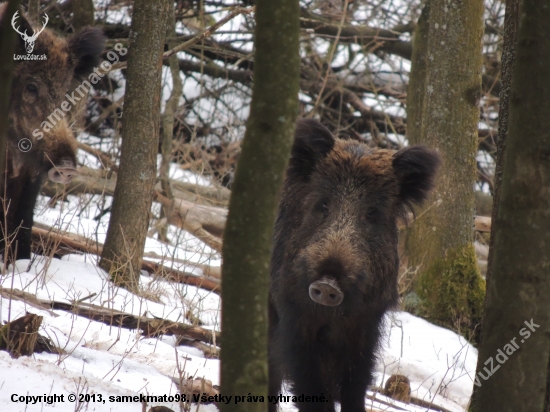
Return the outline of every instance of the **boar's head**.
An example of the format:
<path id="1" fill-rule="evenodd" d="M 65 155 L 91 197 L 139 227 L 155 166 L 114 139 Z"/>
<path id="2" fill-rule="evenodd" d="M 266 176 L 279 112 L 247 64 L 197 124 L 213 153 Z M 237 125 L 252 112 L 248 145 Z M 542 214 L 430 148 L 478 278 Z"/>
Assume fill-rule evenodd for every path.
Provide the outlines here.
<path id="1" fill-rule="evenodd" d="M 100 56 L 104 48 L 105 40 L 100 30 L 92 28 L 86 28 L 66 40 L 47 29 L 40 32 L 34 42 L 33 54 L 38 60 L 17 60 L 14 68 L 9 116 L 8 143 L 9 178 L 16 176 L 23 170 L 36 177 L 46 174 L 55 181 L 66 183 L 71 179 L 76 167 L 74 137 L 68 126 L 69 110 L 73 104 L 64 96 L 73 92 L 70 87 L 73 82 L 83 80 L 98 65 Z M 33 27 L 23 15 L 17 14 L 17 29 L 22 32 L 33 33 Z M 0 6 L 0 27 L 11 24 L 12 16 L 6 16 L 7 2 Z M 25 56 L 27 53 L 24 40 L 18 35 L 15 54 Z M 75 92 L 73 102 L 87 97 Z"/>
<path id="2" fill-rule="evenodd" d="M 397 151 L 370 148 L 366 145 L 357 141 L 336 139 L 326 128 L 316 121 L 310 119 L 299 121 L 283 191 L 276 227 L 272 268 L 272 298 L 278 311 L 290 311 L 295 314 L 312 314 L 329 316 L 367 310 L 381 314 L 397 302 L 398 242 L 397 219 L 405 217 L 412 205 L 421 203 L 427 196 L 432 186 L 439 159 L 436 153 L 422 146 L 413 146 Z"/>

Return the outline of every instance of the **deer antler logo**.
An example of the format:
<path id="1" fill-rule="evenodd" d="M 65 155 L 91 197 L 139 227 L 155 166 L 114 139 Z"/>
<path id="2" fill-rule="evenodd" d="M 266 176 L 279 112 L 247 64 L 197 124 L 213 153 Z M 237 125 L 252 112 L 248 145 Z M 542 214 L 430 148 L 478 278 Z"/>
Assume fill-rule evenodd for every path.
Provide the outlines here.
<path id="1" fill-rule="evenodd" d="M 43 15 L 45 16 L 44 22 L 42 28 L 38 30 L 34 30 L 32 36 L 27 36 L 27 29 L 25 32 L 21 32 L 17 26 L 16 28 L 16 20 L 18 16 L 19 11 L 16 11 L 12 18 L 12 26 L 17 33 L 20 34 L 25 43 L 25 47 L 28 54 L 32 53 L 35 45 L 35 42 L 38 36 L 45 28 L 49 20 L 47 14 Z"/>

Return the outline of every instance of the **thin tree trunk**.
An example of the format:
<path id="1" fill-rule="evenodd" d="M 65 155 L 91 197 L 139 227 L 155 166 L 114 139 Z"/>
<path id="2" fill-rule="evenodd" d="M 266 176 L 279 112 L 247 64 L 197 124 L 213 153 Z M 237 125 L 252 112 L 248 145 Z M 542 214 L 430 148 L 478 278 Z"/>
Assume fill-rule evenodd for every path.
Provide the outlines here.
<path id="1" fill-rule="evenodd" d="M 266 402 L 268 382 L 267 359 L 268 316 L 267 311 L 270 261 L 272 246 L 273 225 L 276 215 L 278 195 L 291 148 L 295 118 L 298 112 L 299 70 L 299 0 L 256 0 L 255 54 L 253 94 L 249 118 L 241 154 L 232 188 L 228 218 L 223 240 L 222 318 L 221 393 L 263 396 Z M 219 405 L 222 411 L 254 411 L 267 410 L 267 402 L 243 403 L 235 405 Z"/>
<path id="2" fill-rule="evenodd" d="M 115 281 L 133 290 L 137 288 L 146 235 L 148 228 L 154 185 L 156 178 L 156 156 L 158 148 L 160 105 L 160 88 L 162 61 L 168 4 L 167 0 L 136 0 L 132 19 L 125 99 L 122 126 L 122 141 L 120 167 L 113 202 L 110 222 L 100 264 L 103 269 L 109 271 Z"/>
<path id="3" fill-rule="evenodd" d="M 173 196 L 169 178 L 170 164 L 172 160 L 172 149 L 173 139 L 174 117 L 175 113 L 178 107 L 180 98 L 182 94 L 182 83 L 179 70 L 177 54 L 168 58 L 172 81 L 172 89 L 171 94 L 165 105 L 165 110 L 162 116 L 162 121 L 163 131 L 161 139 L 162 159 L 160 169 L 160 180 L 163 192 L 168 199 L 172 200 Z M 175 18 L 175 10 L 173 6 L 169 12 L 166 36 L 174 36 L 176 27 Z M 167 242 L 167 227 L 165 226 L 159 229 L 159 240 Z M 161 219 L 166 216 L 166 210 L 162 207 L 161 214 Z M 168 48 L 170 49 L 178 45 L 175 43 L 169 43 Z"/>
<path id="4" fill-rule="evenodd" d="M 94 17 L 95 9 L 93 0 L 71 0 L 71 7 L 73 14 L 73 18 L 72 25 L 75 31 L 81 28 L 89 25 L 93 25 L 95 21 L 95 15 Z"/>
<path id="5" fill-rule="evenodd" d="M 39 14 L 40 10 L 41 2 L 40 0 L 29 0 L 28 3 L 27 10 L 27 14 L 30 19 L 36 22 L 39 21 Z"/>
<path id="6" fill-rule="evenodd" d="M 413 50 L 411 60 L 412 67 L 407 92 L 407 137 L 410 142 L 421 142 L 424 135 L 423 128 L 423 116 L 422 112 L 424 105 L 424 98 L 426 79 L 426 71 L 428 63 L 428 45 L 429 17 L 430 1 L 425 4 L 414 31 L 413 40 Z"/>
<path id="7" fill-rule="evenodd" d="M 471 332 L 480 321 L 484 294 L 484 284 L 477 266 L 473 244 L 474 194 L 473 189 L 476 179 L 477 126 L 479 115 L 478 102 L 481 90 L 481 42 L 483 31 L 483 1 L 479 0 L 464 2 L 456 0 L 429 0 L 429 20 L 427 26 L 427 47 L 425 39 L 426 23 L 420 18 L 421 37 L 415 36 L 415 47 L 422 47 L 416 52 L 412 67 L 408 114 L 408 124 L 413 126 L 408 140 L 414 144 L 420 143 L 437 148 L 443 160 L 443 166 L 438 176 L 436 190 L 432 193 L 425 209 L 411 227 L 407 237 L 405 250 L 410 268 L 419 267 L 419 277 L 415 289 L 421 300 L 420 314 L 435 322 L 462 332 L 471 338 Z"/>
<path id="8" fill-rule="evenodd" d="M 496 155 L 496 164 L 494 176 L 494 186 L 492 214 L 492 222 L 496 222 L 499 207 L 502 178 L 504 156 L 508 129 L 509 103 L 512 85 L 512 78 L 519 21 L 519 16 L 520 0 L 507 0 L 506 4 L 503 41 L 503 50 L 501 62 L 501 88 L 499 106 L 499 110 L 498 135 L 496 145 L 497 150 Z M 491 225 L 491 232 L 489 252 L 487 263 L 487 271 L 486 275 L 487 289 L 489 288 L 493 271 L 494 245 L 494 241 L 496 237 L 496 225 Z M 482 321 L 480 346 L 486 338 L 484 328 L 485 320 Z M 472 397 L 472 405 L 475 405 L 477 394 L 479 388 L 476 384 Z M 478 368 L 482 369 L 484 365 L 478 364 Z M 487 305 L 488 294 L 487 294 L 485 305 Z"/>
<path id="9" fill-rule="evenodd" d="M 509 104 L 508 135 L 506 139 L 499 204 L 494 226 L 492 273 L 488 286 L 483 331 L 483 343 L 479 351 L 478 372 L 476 384 L 480 384 L 472 410 L 477 411 L 544 411 L 546 407 L 547 376 L 550 348 L 550 223 L 548 208 L 550 201 L 550 133 L 550 82 L 550 9 L 547 3 L 535 0 L 524 0 L 522 4 L 516 47 L 516 59 L 514 63 L 511 98 Z M 491 358 L 495 367 L 501 366 L 495 374 L 490 371 Z M 508 356 L 498 361 L 499 350 Z M 512 339 L 520 349 L 514 350 L 510 343 Z"/>

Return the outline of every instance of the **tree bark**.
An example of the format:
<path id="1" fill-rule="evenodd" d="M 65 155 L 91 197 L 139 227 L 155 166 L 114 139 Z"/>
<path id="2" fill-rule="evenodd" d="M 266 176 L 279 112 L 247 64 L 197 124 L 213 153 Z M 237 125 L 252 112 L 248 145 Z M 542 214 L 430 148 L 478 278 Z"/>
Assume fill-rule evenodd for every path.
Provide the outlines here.
<path id="1" fill-rule="evenodd" d="M 294 124 L 298 109 L 299 73 L 300 66 L 299 49 L 299 0 L 256 0 L 255 58 L 253 96 L 241 155 L 234 180 L 223 244 L 222 309 L 221 394 L 252 394 L 266 398 L 268 383 L 267 356 L 268 320 L 267 311 L 270 261 L 272 246 L 273 225 L 276 215 L 277 201 L 292 143 Z M 254 411 L 267 410 L 267 402 L 243 403 L 236 405 L 220 405 L 221 411 Z"/>
<path id="2" fill-rule="evenodd" d="M 550 85 L 548 81 L 550 74 L 550 10 L 547 3 L 535 0 L 523 0 L 521 9 L 509 106 L 508 135 L 506 140 L 499 205 L 494 224 L 492 275 L 488 284 L 482 343 L 479 354 L 477 378 L 480 384 L 472 410 L 477 411 L 546 411 L 547 373 L 550 349 L 550 228 L 548 206 L 550 202 L 550 151 Z M 521 349 L 507 354 L 508 358 L 496 374 L 486 373 L 487 364 L 513 339 Z M 480 377 L 480 373 L 488 377 Z"/>
<path id="3" fill-rule="evenodd" d="M 500 198 L 500 190 L 502 183 L 503 164 L 508 128 L 509 106 L 509 101 L 511 90 L 513 69 L 515 58 L 515 50 L 519 20 L 520 0 L 507 0 L 506 3 L 503 43 L 503 48 L 501 68 L 501 89 L 499 105 L 499 109 L 498 134 L 496 144 L 496 163 L 493 181 L 494 185 L 492 219 L 495 220 L 498 213 L 499 202 Z M 488 259 L 488 269 L 486 277 L 488 281 L 492 272 L 492 265 L 493 253 L 490 252 Z M 494 233 L 491 234 L 490 251 L 493 245 Z"/>
<path id="4" fill-rule="evenodd" d="M 172 81 L 172 89 L 171 94 L 165 105 L 165 110 L 162 116 L 162 130 L 161 143 L 162 159 L 160 169 L 160 180 L 163 192 L 168 199 L 172 200 L 173 196 L 169 178 L 170 164 L 172 160 L 173 133 L 175 113 L 178 107 L 183 87 L 179 71 L 177 54 L 168 58 Z M 176 27 L 175 14 L 175 10 L 172 6 L 169 11 L 166 35 L 167 37 L 175 34 Z M 159 240 L 166 242 L 168 240 L 166 227 L 159 230 Z M 160 218 L 166 217 L 166 211 L 163 207 Z M 174 43 L 168 43 L 168 48 L 170 49 L 178 45 Z"/>
<path id="5" fill-rule="evenodd" d="M 424 105 L 424 97 L 426 78 L 426 72 L 428 61 L 428 39 L 430 2 L 427 1 L 422 11 L 414 31 L 413 40 L 413 49 L 411 61 L 411 70 L 407 92 L 407 137 L 410 142 L 421 142 L 424 135 L 423 126 L 423 116 L 422 112 Z"/>
<path id="6" fill-rule="evenodd" d="M 415 58 L 412 63 L 407 124 L 413 127 L 408 136 L 410 144 L 424 144 L 437 149 L 443 160 L 443 166 L 437 178 L 437 186 L 408 233 L 405 249 L 410 269 L 419 268 L 419 275 L 415 288 L 421 302 L 419 313 L 434 322 L 461 332 L 469 338 L 480 321 L 484 294 L 484 284 L 477 267 L 473 242 L 474 200 L 474 186 L 476 179 L 477 126 L 479 115 L 478 102 L 481 91 L 481 42 L 483 31 L 483 4 L 482 0 L 462 1 L 430 0 L 428 4 L 429 11 L 424 11 L 419 23 L 419 35 L 415 35 Z"/>
<path id="7" fill-rule="evenodd" d="M 30 356 L 34 354 L 38 335 L 38 331 L 42 323 L 43 317 L 28 312 L 27 314 L 0 327 L 0 350 L 5 350 L 9 352 L 11 357 L 16 359 L 22 356 Z"/>
<path id="8" fill-rule="evenodd" d="M 27 14 L 30 19 L 34 21 L 39 21 L 39 17 L 41 2 L 40 0 L 30 0 L 28 1 L 27 10 Z"/>
<path id="9" fill-rule="evenodd" d="M 168 6 L 167 0 L 137 0 L 134 5 L 130 46 L 128 60 L 127 80 L 122 125 L 122 139 L 120 168 L 114 196 L 110 221 L 105 244 L 99 266 L 112 275 L 114 281 L 132 290 L 137 289 L 145 240 L 148 228 L 153 192 L 156 176 L 156 160 L 159 132 L 161 68 Z"/>
<path id="10" fill-rule="evenodd" d="M 16 33 L 13 29 L 10 24 L 4 23 L 0 29 L 0 123 L 0 175 L 4 181 L 4 175 L 7 144 L 7 133 L 9 126 L 9 113 L 13 72 L 15 66 L 15 62 L 13 56 L 16 46 Z M 6 7 L 4 21 L 5 23 L 19 8 L 20 0 L 10 0 Z M 4 198 L 4 193 L 0 193 L 0 197 Z M 0 204 L 0 208 L 5 206 Z M 4 226 L 4 221 L 0 223 Z"/>
<path id="11" fill-rule="evenodd" d="M 520 0 L 507 0 L 506 4 L 504 28 L 502 61 L 501 66 L 501 80 L 499 110 L 498 134 L 496 142 L 496 163 L 494 177 L 493 179 L 494 183 L 492 214 L 491 222 L 496 221 L 499 208 L 504 158 L 508 128 L 509 108 L 510 97 L 512 85 L 512 79 L 519 22 L 519 18 Z M 496 225 L 491 225 L 491 231 L 489 253 L 487 261 L 486 283 L 489 290 L 493 268 L 493 264 L 495 248 L 494 247 L 496 235 Z M 479 387 L 474 385 L 472 397 L 472 405 L 476 405 L 476 400 Z M 484 336 L 484 330 L 485 318 L 482 323 L 481 334 L 481 346 L 486 338 Z M 488 305 L 488 294 L 485 299 L 485 307 Z M 484 365 L 478 364 L 478 368 L 482 369 Z"/>
<path id="12" fill-rule="evenodd" d="M 72 10 L 73 14 L 73 18 L 72 25 L 75 31 L 76 31 L 86 26 L 93 25 L 95 21 L 95 8 L 93 0 L 72 0 L 70 6 Z"/>

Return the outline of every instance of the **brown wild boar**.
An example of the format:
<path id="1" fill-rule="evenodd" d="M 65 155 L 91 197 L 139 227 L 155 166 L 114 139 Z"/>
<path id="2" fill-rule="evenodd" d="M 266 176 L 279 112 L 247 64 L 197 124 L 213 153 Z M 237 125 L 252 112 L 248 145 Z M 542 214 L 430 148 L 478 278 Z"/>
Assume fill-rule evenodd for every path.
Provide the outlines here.
<path id="1" fill-rule="evenodd" d="M 66 94 L 71 95 L 70 85 L 73 81 L 85 78 L 97 66 L 106 41 L 100 30 L 87 27 L 67 40 L 44 28 L 44 21 L 36 31 L 19 11 L 13 16 L 6 16 L 7 3 L 0 5 L 0 27 L 12 25 L 19 34 L 14 58 L 35 55 L 43 59 L 33 60 L 16 58 L 10 103 L 6 173 L 2 173 L 0 188 L 0 215 L 1 237 L 0 252 L 6 260 L 31 258 L 31 234 L 34 207 L 43 179 L 47 176 L 55 182 L 68 183 L 76 171 L 76 142 L 65 117 L 69 109 Z M 32 33 L 33 46 L 29 46 L 29 37 Z M 5 250 L 9 243 L 11 251 Z"/>
<path id="2" fill-rule="evenodd" d="M 269 314 L 269 393 L 273 401 L 280 391 L 283 380 L 290 380 L 292 393 L 303 398 L 296 404 L 300 411 L 333 412 L 335 401 L 340 403 L 342 412 L 364 412 L 366 387 L 372 383 L 372 372 L 384 314 L 397 303 L 398 245 L 397 219 L 405 217 L 412 205 L 421 203 L 430 191 L 439 162 L 438 154 L 421 146 L 413 146 L 398 151 L 374 149 L 356 141 L 336 139 L 317 121 L 308 119 L 297 122 L 295 139 L 280 202 L 279 213 L 275 227 L 271 275 Z M 271 402 L 270 411 L 276 411 L 276 404 Z"/>

